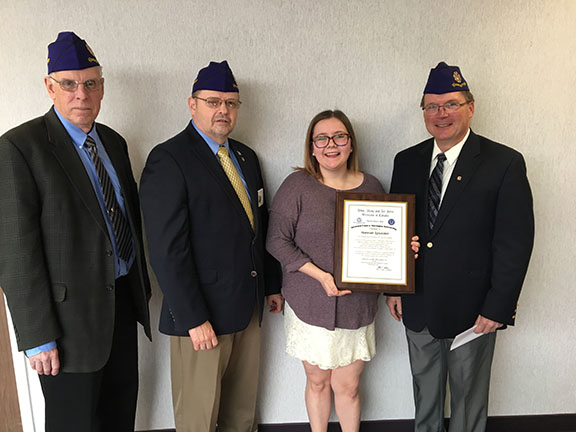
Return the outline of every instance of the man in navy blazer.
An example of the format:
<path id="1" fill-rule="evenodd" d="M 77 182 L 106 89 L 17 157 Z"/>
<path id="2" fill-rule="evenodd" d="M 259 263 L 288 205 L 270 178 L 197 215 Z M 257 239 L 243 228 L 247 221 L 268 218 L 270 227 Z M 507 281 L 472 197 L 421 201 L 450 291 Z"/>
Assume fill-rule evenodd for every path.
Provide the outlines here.
<path id="1" fill-rule="evenodd" d="M 171 367 L 173 400 L 176 428 L 179 432 L 194 431 L 215 431 L 216 423 L 220 432 L 250 432 L 257 429 L 254 422 L 260 351 L 260 325 L 266 295 L 272 312 L 280 312 L 282 305 L 279 265 L 264 249 L 268 217 L 260 167 L 256 154 L 244 144 L 228 138 L 235 125 L 240 104 L 238 87 L 227 62 L 212 63 L 199 72 L 188 102 L 192 120 L 181 133 L 154 148 L 148 158 L 141 180 L 142 206 L 152 265 L 164 295 L 160 323 L 160 332 L 171 336 Z"/>
<path id="2" fill-rule="evenodd" d="M 444 411 L 446 382 L 448 376 L 451 395 L 450 432 L 480 432 L 485 430 L 487 415 L 490 373 L 497 330 L 514 324 L 517 303 L 532 251 L 534 231 L 533 203 L 524 160 L 519 152 L 475 134 L 469 127 L 474 111 L 474 99 L 458 67 L 441 62 L 430 73 L 421 103 L 427 129 L 433 138 L 400 152 L 395 159 L 390 192 L 416 194 L 416 227 L 423 246 L 416 264 L 416 294 L 399 297 L 388 296 L 387 304 L 393 317 L 403 321 L 406 328 L 414 390 L 416 432 L 444 432 Z M 455 336 L 473 326 L 473 332 L 482 336 L 452 351 L 450 347 Z"/>
<path id="3" fill-rule="evenodd" d="M 0 136 L 0 284 L 5 292 L 12 317 L 19 349 L 25 351 L 32 367 L 39 375 L 45 402 L 45 432 L 112 431 L 133 432 L 138 388 L 137 320 L 150 338 L 148 307 L 150 286 L 144 254 L 139 203 L 125 140 L 109 127 L 95 122 L 104 92 L 104 80 L 99 62 L 84 40 L 71 32 L 62 32 L 49 47 L 48 74 L 43 81 L 54 105 L 45 115 L 25 123 Z M 89 140 L 95 144 L 100 162 L 97 167 L 88 150 Z M 113 212 L 124 218 L 123 230 L 116 231 Z M 105 174 L 113 186 L 103 188 L 100 175 Z"/>

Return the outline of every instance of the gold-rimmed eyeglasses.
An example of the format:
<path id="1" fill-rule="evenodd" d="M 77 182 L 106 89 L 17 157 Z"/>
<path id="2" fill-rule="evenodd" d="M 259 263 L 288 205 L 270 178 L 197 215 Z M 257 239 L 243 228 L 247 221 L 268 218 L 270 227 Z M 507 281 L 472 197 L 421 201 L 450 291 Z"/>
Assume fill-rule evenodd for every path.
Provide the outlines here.
<path id="1" fill-rule="evenodd" d="M 215 109 L 219 108 L 223 102 L 229 110 L 235 110 L 240 107 L 241 101 L 234 99 L 229 99 L 225 100 L 220 98 L 212 97 L 206 98 L 202 98 L 197 96 L 193 96 L 193 98 L 201 100 L 205 102 L 210 108 Z"/>

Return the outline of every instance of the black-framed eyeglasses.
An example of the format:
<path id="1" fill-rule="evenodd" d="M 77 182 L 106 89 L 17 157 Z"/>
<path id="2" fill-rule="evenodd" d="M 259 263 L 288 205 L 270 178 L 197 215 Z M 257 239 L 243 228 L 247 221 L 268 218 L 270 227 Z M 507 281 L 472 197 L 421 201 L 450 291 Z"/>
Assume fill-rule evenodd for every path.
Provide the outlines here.
<path id="1" fill-rule="evenodd" d="M 212 97 L 206 98 L 202 98 L 197 96 L 193 96 L 193 98 L 201 100 L 205 102 L 210 108 L 215 109 L 219 108 L 225 102 L 226 107 L 231 110 L 235 110 L 239 108 L 242 102 L 240 100 L 232 99 L 224 100 L 220 98 Z"/>
<path id="2" fill-rule="evenodd" d="M 49 75 L 49 78 L 58 83 L 61 89 L 68 92 L 73 92 L 77 90 L 79 85 L 83 85 L 86 91 L 97 91 L 101 89 L 103 82 L 103 78 L 95 79 L 91 79 L 81 82 L 75 80 L 67 79 L 58 80 L 53 77 Z"/>
<path id="3" fill-rule="evenodd" d="M 312 141 L 315 147 L 320 148 L 324 148 L 328 146 L 331 139 L 336 146 L 346 146 L 349 141 L 350 135 L 342 133 L 343 134 L 337 134 L 333 136 L 320 135 L 313 138 Z"/>
<path id="4" fill-rule="evenodd" d="M 442 107 L 446 112 L 450 113 L 458 111 L 461 107 L 470 103 L 469 101 L 462 103 L 457 102 L 459 101 L 450 101 L 442 105 L 432 104 L 427 105 L 422 108 L 426 114 L 437 114 Z"/>

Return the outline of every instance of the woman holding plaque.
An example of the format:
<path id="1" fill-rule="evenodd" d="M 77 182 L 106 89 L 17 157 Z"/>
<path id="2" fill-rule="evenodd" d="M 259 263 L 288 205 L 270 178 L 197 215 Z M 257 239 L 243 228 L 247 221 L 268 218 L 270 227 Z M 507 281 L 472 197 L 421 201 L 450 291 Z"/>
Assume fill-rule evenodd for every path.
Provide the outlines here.
<path id="1" fill-rule="evenodd" d="M 375 353 L 375 329 L 374 320 L 378 307 L 379 293 L 339 291 L 333 277 L 334 236 L 336 212 L 336 192 L 341 191 L 372 193 L 385 193 L 383 187 L 375 177 L 358 170 L 358 147 L 352 124 L 342 111 L 323 111 L 313 118 L 307 131 L 303 168 L 299 168 L 285 179 L 274 198 L 270 214 L 267 244 L 267 250 L 283 264 L 284 272 L 282 293 L 285 299 L 286 352 L 302 361 L 307 379 L 305 393 L 306 406 L 312 432 L 326 431 L 331 411 L 331 395 L 333 391 L 335 409 L 343 432 L 359 431 L 361 406 L 359 394 L 359 381 L 365 362 L 371 360 Z M 413 249 L 417 252 L 419 244 L 413 241 Z"/>

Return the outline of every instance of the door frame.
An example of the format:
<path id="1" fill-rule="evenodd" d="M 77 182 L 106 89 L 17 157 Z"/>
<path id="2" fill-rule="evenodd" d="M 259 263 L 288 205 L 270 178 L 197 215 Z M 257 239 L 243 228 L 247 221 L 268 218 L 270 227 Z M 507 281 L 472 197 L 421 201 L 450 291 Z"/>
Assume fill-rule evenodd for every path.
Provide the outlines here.
<path id="1" fill-rule="evenodd" d="M 6 429 L 10 432 L 44 432 L 44 402 L 40 384 L 35 371 L 30 368 L 28 360 L 25 355 L 17 350 L 17 344 L 10 313 L 6 303 L 5 297 L 0 287 L 0 366 L 5 373 L 1 374 L 8 380 L 5 392 L 7 400 L 2 402 L 0 409 L 0 419 L 5 418 L 12 429 Z M 0 420 L 0 426 L 4 425 Z"/>

